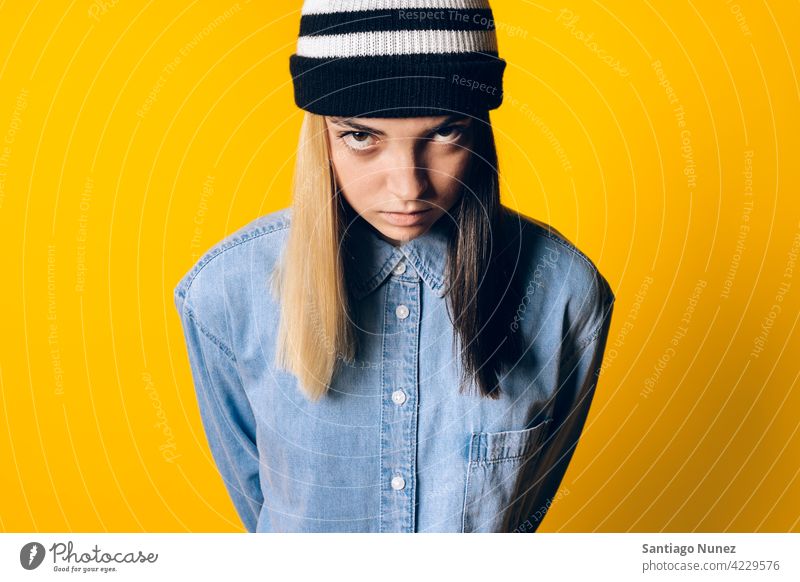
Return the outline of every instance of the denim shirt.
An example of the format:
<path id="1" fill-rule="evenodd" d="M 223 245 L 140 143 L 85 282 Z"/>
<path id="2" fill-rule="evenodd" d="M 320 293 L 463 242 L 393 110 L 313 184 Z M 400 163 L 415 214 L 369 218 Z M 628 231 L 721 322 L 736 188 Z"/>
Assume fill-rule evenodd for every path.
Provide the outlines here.
<path id="1" fill-rule="evenodd" d="M 444 291 L 448 235 L 439 220 L 424 234 L 397 247 L 385 241 L 361 218 L 353 225 L 352 241 L 343 259 L 355 267 L 353 316 L 360 342 L 358 360 L 342 366 L 332 379 L 328 394 L 315 403 L 304 398 L 293 375 L 273 365 L 280 308 L 269 289 L 269 276 L 286 242 L 291 222 L 291 207 L 262 216 L 222 240 L 204 254 L 176 285 L 173 298 L 181 319 L 202 422 L 214 460 L 246 530 L 262 532 L 534 532 L 556 494 L 581 433 L 594 394 L 613 309 L 614 294 L 591 260 L 547 224 L 509 210 L 509 225 L 518 235 L 517 269 L 526 285 L 510 330 L 523 335 L 523 357 L 499 382 L 503 393 L 496 401 L 469 391 L 459 395 L 460 360 L 452 345 L 455 331 L 446 310 Z M 507 511 L 516 516 L 510 523 L 503 521 Z"/>

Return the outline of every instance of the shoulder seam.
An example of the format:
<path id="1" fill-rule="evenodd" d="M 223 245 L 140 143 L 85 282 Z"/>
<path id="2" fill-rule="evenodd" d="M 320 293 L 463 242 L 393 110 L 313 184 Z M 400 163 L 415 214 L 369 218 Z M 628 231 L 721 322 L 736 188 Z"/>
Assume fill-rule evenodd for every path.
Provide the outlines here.
<path id="1" fill-rule="evenodd" d="M 613 296 L 611 300 L 604 309 L 603 314 L 600 321 L 594 330 L 586 338 L 578 343 L 578 347 L 564 365 L 569 374 L 580 359 L 585 354 L 585 350 L 593 344 L 599 339 L 601 331 L 607 323 L 611 313 L 611 308 L 614 302 Z"/>
<path id="2" fill-rule="evenodd" d="M 184 304 L 184 310 L 188 318 L 194 321 L 200 331 L 205 337 L 219 348 L 222 353 L 234 363 L 236 363 L 236 358 L 234 352 L 223 342 L 198 318 L 196 314 L 188 305 Z"/>
<path id="3" fill-rule="evenodd" d="M 613 298 L 606 304 L 604 304 L 602 317 L 594 330 L 588 334 L 587 338 L 579 342 L 579 348 L 582 349 L 596 340 L 599 336 L 600 332 L 607 322 L 611 312 L 611 308 L 614 302 Z"/>
<path id="4" fill-rule="evenodd" d="M 199 259 L 190 272 L 179 281 L 175 289 L 175 295 L 185 299 L 186 295 L 194 280 L 205 267 L 215 258 L 224 252 L 265 235 L 284 230 L 289 227 L 290 221 L 287 217 L 274 223 L 264 226 L 257 227 L 251 231 L 246 230 L 239 234 L 233 233 L 230 240 L 225 243 L 221 243 L 211 249 Z"/>
<path id="5" fill-rule="evenodd" d="M 588 345 L 597 339 L 597 337 L 609 318 L 615 300 L 615 296 L 610 286 L 600 272 L 596 270 L 593 277 L 592 288 L 593 295 L 592 300 L 593 303 L 600 303 L 600 307 L 602 311 L 599 321 L 595 328 L 589 333 L 585 339 L 579 341 L 579 346 L 581 349 Z"/>

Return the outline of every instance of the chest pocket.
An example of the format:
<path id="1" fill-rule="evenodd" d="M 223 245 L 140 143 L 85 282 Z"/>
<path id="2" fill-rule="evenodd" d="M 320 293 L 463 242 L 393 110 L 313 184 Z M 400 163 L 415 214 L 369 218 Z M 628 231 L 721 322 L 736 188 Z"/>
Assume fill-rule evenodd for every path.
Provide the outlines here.
<path id="1" fill-rule="evenodd" d="M 517 491 L 520 472 L 524 469 L 529 470 L 541 452 L 541 445 L 548 431 L 551 419 L 546 419 L 533 427 L 520 430 L 497 432 L 473 432 L 470 439 L 462 522 L 462 532 L 496 532 L 500 531 L 505 511 L 524 491 Z"/>

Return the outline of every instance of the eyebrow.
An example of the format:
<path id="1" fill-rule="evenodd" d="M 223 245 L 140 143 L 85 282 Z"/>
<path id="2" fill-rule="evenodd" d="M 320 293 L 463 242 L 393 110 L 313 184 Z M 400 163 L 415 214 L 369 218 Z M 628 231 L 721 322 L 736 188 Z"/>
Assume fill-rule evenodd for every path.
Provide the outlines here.
<path id="1" fill-rule="evenodd" d="M 335 124 L 345 126 L 349 128 L 374 134 L 380 136 L 385 136 L 386 133 L 376 128 L 371 127 L 352 121 L 353 118 L 344 117 L 330 116 L 328 119 Z M 441 122 L 429 128 L 426 132 L 428 132 L 432 130 L 457 121 L 467 120 L 470 118 L 465 115 L 453 114 L 448 116 Z"/>

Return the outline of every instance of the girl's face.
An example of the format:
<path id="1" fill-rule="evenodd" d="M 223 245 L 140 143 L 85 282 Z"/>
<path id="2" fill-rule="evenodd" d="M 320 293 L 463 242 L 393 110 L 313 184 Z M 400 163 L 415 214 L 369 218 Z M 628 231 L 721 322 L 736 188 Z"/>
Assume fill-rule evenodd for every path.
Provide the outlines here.
<path id="1" fill-rule="evenodd" d="M 358 118 L 326 117 L 332 160 L 338 186 L 349 205 L 379 232 L 382 238 L 395 245 L 401 244 L 422 234 L 457 203 L 462 193 L 462 182 L 471 154 L 472 120 L 469 116 L 456 115 L 437 117 L 387 118 Z"/>

